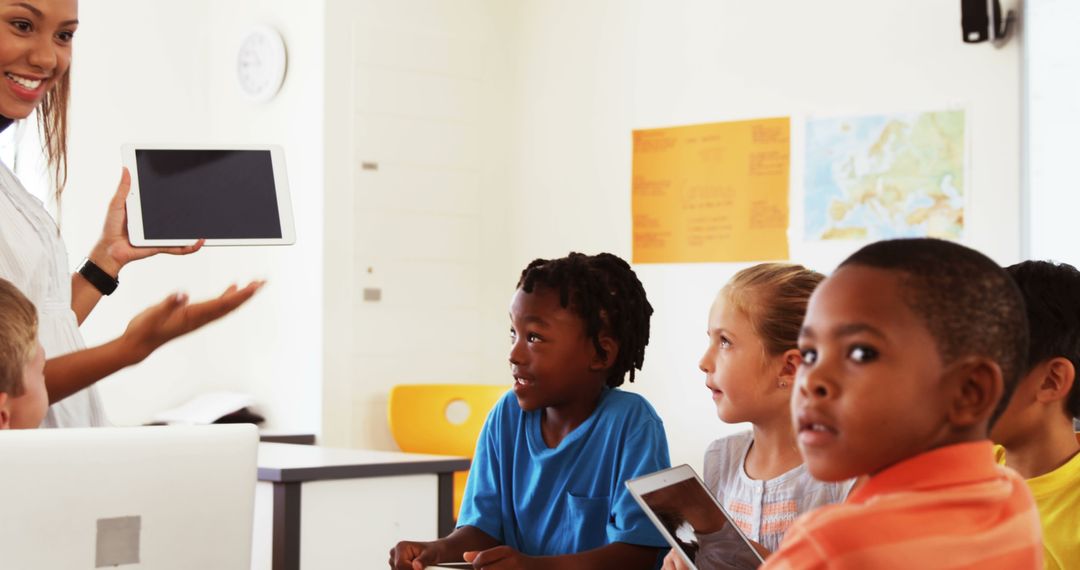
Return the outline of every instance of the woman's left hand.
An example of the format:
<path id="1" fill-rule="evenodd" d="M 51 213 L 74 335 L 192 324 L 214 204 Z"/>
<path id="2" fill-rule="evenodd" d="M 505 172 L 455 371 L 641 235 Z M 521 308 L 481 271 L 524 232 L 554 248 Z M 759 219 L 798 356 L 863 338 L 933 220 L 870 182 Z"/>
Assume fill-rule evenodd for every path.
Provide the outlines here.
<path id="1" fill-rule="evenodd" d="M 205 239 L 200 239 L 194 245 L 179 247 L 133 247 L 130 242 L 127 227 L 126 201 L 130 190 L 130 174 L 126 166 L 122 172 L 122 176 L 116 192 L 110 203 L 101 237 L 91 252 L 89 258 L 104 271 L 115 278 L 127 263 L 162 253 L 176 255 L 187 255 L 198 251 L 204 243 Z"/>
<path id="2" fill-rule="evenodd" d="M 125 355 L 129 364 L 139 363 L 159 347 L 167 342 L 197 329 L 230 313 L 245 303 L 264 285 L 266 281 L 255 281 L 240 289 L 235 285 L 231 285 L 218 297 L 198 303 L 190 304 L 186 294 L 173 294 L 160 303 L 148 308 L 132 319 L 120 339 L 125 349 Z"/>

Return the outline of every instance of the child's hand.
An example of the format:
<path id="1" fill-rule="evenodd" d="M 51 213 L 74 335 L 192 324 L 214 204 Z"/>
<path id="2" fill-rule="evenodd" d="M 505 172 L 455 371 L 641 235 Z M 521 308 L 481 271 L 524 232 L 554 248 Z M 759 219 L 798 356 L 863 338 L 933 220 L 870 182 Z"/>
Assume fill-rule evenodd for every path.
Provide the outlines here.
<path id="1" fill-rule="evenodd" d="M 662 570 L 689 570 L 683 561 L 681 557 L 677 555 L 674 551 L 669 551 L 663 562 Z"/>
<path id="2" fill-rule="evenodd" d="M 402 541 L 389 551 L 389 565 L 392 570 L 422 570 L 426 567 L 440 562 L 437 542 L 420 542 Z"/>
<path id="3" fill-rule="evenodd" d="M 474 568 L 482 568 L 486 570 L 542 570 L 542 566 L 538 559 L 524 555 L 509 546 L 498 546 L 481 552 L 469 551 L 464 553 L 464 559 L 473 564 Z"/>

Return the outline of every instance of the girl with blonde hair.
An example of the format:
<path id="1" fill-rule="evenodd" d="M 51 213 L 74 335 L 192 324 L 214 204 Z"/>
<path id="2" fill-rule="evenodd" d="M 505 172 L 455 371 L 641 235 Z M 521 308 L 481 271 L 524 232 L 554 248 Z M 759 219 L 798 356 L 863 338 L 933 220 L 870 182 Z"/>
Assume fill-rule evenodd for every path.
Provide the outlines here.
<path id="1" fill-rule="evenodd" d="M 709 345 L 699 363 L 721 420 L 727 423 L 750 423 L 751 429 L 717 439 L 706 449 L 703 479 L 733 519 L 733 523 L 767 552 L 778 549 L 785 532 L 799 515 L 818 506 L 843 501 L 853 482 L 822 483 L 811 477 L 798 450 L 790 413 L 790 398 L 795 376 L 802 359 L 796 344 L 810 295 L 825 276 L 796 264 L 764 263 L 739 271 L 720 291 L 710 309 L 708 320 Z M 700 568 L 723 567 L 725 552 L 710 547 L 719 537 L 707 532 L 697 534 L 699 546 L 695 564 Z M 678 556 L 671 552 L 664 561 L 664 569 L 680 569 L 684 567 Z"/>

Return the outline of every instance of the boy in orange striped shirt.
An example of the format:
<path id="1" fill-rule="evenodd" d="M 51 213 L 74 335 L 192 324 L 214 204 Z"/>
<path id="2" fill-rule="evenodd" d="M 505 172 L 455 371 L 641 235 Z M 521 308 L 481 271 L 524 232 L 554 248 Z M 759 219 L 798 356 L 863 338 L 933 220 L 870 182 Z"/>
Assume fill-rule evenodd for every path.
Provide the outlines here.
<path id="1" fill-rule="evenodd" d="M 765 562 L 766 569 L 962 568 L 1038 570 L 1043 564 L 1038 512 L 1022 478 L 995 463 L 987 430 L 1004 408 L 1026 362 L 1027 324 L 1021 295 L 1007 274 L 988 257 L 958 244 L 932 239 L 905 239 L 873 243 L 852 255 L 812 294 L 799 342 L 803 358 L 791 404 L 799 445 L 812 476 L 828 481 L 865 476 L 845 503 L 820 508 L 801 517 L 788 532 L 780 549 Z"/>

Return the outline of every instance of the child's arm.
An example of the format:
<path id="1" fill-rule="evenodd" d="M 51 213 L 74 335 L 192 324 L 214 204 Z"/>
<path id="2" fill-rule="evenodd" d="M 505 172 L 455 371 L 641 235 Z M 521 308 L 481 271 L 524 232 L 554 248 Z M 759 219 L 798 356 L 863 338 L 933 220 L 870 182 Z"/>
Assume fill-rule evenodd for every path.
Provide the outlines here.
<path id="1" fill-rule="evenodd" d="M 473 563 L 474 567 L 494 570 L 601 570 L 610 568 L 616 570 L 648 570 L 655 567 L 660 549 L 617 542 L 599 548 L 575 554 L 556 556 L 529 557 L 507 546 L 500 546 L 480 552 L 472 551 L 465 553 L 465 559 Z"/>
<path id="2" fill-rule="evenodd" d="M 401 541 L 390 552 L 390 567 L 396 570 L 420 570 L 429 565 L 445 562 L 456 562 L 464 560 L 463 553 L 469 551 L 486 550 L 498 546 L 498 541 L 475 527 L 469 526 L 461 526 L 445 538 L 430 542 Z"/>
<path id="3" fill-rule="evenodd" d="M 499 483 L 499 443 L 504 398 L 489 414 L 478 439 L 458 519 L 460 526 L 446 537 L 432 542 L 400 541 L 390 552 L 390 567 L 399 570 L 422 570 L 425 566 L 441 562 L 461 562 L 465 551 L 487 550 L 501 544 L 501 487 Z"/>

